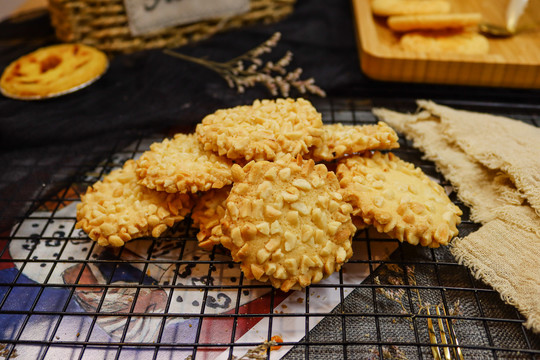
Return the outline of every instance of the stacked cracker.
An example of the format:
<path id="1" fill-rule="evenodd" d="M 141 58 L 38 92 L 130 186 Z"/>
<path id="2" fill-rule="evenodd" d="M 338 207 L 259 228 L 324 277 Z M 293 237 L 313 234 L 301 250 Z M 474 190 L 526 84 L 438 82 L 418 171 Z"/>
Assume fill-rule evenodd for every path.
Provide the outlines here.
<path id="1" fill-rule="evenodd" d="M 435 247 L 446 244 L 456 234 L 461 212 L 448 198 L 442 189 L 418 169 L 393 155 L 378 152 L 398 147 L 397 134 L 384 123 L 363 126 L 323 125 L 320 113 L 305 99 L 256 100 L 252 105 L 220 110 L 204 118 L 194 134 L 177 134 L 174 139 L 156 143 L 136 161 L 128 160 L 122 169 L 116 170 L 89 188 L 78 207 L 76 226 L 83 229 L 100 245 L 122 246 L 126 241 L 143 236 L 157 236 L 191 212 L 194 225 L 200 229 L 197 238 L 201 247 L 208 250 L 220 244 L 229 249 L 234 261 L 240 262 L 242 270 L 247 278 L 271 282 L 273 286 L 284 291 L 301 288 L 316 282 L 338 270 L 352 255 L 352 240 L 357 226 L 373 225 L 377 230 L 411 243 Z M 330 171 L 323 161 L 337 160 L 337 172 Z"/>
<path id="2" fill-rule="evenodd" d="M 476 31 L 477 27 L 483 18 L 480 13 L 450 13 L 451 9 L 450 1 L 445 0 L 372 0 L 372 10 L 375 15 L 387 18 L 387 26 L 400 35 L 400 45 L 403 50 L 413 52 L 436 53 L 484 54 L 489 51 L 489 44 L 487 39 Z"/>

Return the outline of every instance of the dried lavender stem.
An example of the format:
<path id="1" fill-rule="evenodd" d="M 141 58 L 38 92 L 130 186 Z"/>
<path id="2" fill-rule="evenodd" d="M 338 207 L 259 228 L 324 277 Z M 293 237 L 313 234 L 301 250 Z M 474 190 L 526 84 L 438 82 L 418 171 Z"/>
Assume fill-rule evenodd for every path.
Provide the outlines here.
<path id="1" fill-rule="evenodd" d="M 263 54 L 271 52 L 271 49 L 276 46 L 281 37 L 281 33 L 276 32 L 272 37 L 260 45 L 253 49 L 249 50 L 243 54 L 232 59 L 226 62 L 225 64 L 232 65 L 236 64 L 238 61 L 245 60 L 251 60 L 258 57 Z"/>
<path id="2" fill-rule="evenodd" d="M 209 69 L 219 73 L 220 72 L 215 69 L 222 67 L 222 64 L 211 60 L 208 60 L 194 57 L 180 53 L 175 52 L 168 49 L 164 49 L 163 52 L 174 57 L 176 57 L 184 60 L 193 62 L 203 66 Z"/>
<path id="3" fill-rule="evenodd" d="M 303 69 L 298 68 L 293 71 L 289 72 L 284 68 L 290 64 L 293 54 L 289 51 L 280 59 L 275 64 L 270 61 L 264 63 L 259 57 L 266 53 L 270 53 L 277 44 L 281 36 L 281 33 L 275 33 L 272 37 L 260 45 L 226 62 L 218 62 L 206 59 L 198 58 L 168 50 L 163 50 L 166 54 L 201 65 L 219 74 L 228 84 L 232 88 L 236 88 L 239 93 L 244 92 L 246 87 L 252 87 L 259 83 L 265 86 L 272 95 L 276 96 L 280 93 L 284 96 L 289 96 L 290 89 L 294 88 L 302 94 L 309 93 L 325 97 L 326 93 L 316 85 L 314 79 L 310 78 L 305 80 L 299 79 Z"/>

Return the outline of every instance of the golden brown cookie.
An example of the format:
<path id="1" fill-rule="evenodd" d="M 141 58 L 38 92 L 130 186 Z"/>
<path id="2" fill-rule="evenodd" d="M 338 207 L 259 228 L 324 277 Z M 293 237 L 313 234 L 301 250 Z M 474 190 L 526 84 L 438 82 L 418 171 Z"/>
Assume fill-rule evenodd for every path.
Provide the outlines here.
<path id="1" fill-rule="evenodd" d="M 231 169 L 232 161 L 226 158 L 217 155 L 212 152 L 203 150 L 196 138 L 195 134 L 176 134 L 173 140 L 166 139 L 160 143 L 155 143 L 150 146 L 150 150 L 145 152 L 137 162 L 136 174 L 140 179 L 139 183 L 150 189 L 172 193 L 179 192 L 183 193 L 190 192 L 206 191 L 213 188 L 219 188 L 232 183 Z"/>
<path id="2" fill-rule="evenodd" d="M 243 168 L 233 164 L 234 185 L 226 202 L 226 211 L 222 223 L 223 235 L 221 243 L 230 250 L 234 261 L 241 262 L 241 268 L 247 278 L 271 282 L 273 286 L 282 290 L 299 289 L 316 282 L 338 270 L 352 256 L 351 241 L 355 231 L 350 214 L 352 210 L 351 205 L 344 201 L 336 175 L 321 164 L 317 165 L 311 160 L 305 161 L 300 156 L 296 159 L 286 155 L 275 162 L 262 161 L 249 163 Z"/>
<path id="3" fill-rule="evenodd" d="M 461 210 L 451 202 L 441 186 L 429 179 L 420 169 L 390 153 L 386 154 L 377 152 L 363 156 L 355 156 L 340 160 L 336 173 L 345 192 L 346 199 L 353 205 L 353 215 L 360 216 L 366 224 L 372 225 L 380 232 L 386 233 L 402 241 L 406 241 L 414 245 L 419 244 L 426 246 L 435 247 L 448 244 L 451 238 L 458 234 L 457 226 L 460 222 Z"/>
<path id="4" fill-rule="evenodd" d="M 296 100 L 290 99 L 264 100 L 257 100 L 250 106 L 239 106 L 234 108 L 219 110 L 213 114 L 206 116 L 196 128 L 198 139 L 204 146 L 204 150 L 210 150 L 232 159 L 259 160 L 274 160 L 284 154 L 295 156 L 299 154 L 306 154 L 311 146 L 320 144 L 323 133 L 321 116 L 309 101 L 300 98 Z"/>
<path id="5" fill-rule="evenodd" d="M 476 26 L 482 21 L 482 15 L 479 13 L 452 13 L 450 14 L 432 14 L 412 15 L 392 16 L 388 18 L 387 23 L 390 29 L 399 32 L 403 32 L 415 30 L 437 30 L 453 28 L 462 28 Z"/>
<path id="6" fill-rule="evenodd" d="M 159 237 L 168 227 L 182 220 L 189 213 L 193 202 L 188 194 L 171 194 L 151 190 L 137 183 L 137 177 L 135 173 L 135 161 L 128 160 L 122 169 L 114 170 L 103 179 L 88 188 L 86 194 L 81 196 L 81 203 L 77 205 L 77 220 L 76 227 L 81 228 L 94 240 L 102 246 L 122 246 L 126 242 L 132 239 L 145 236 Z"/>
<path id="7" fill-rule="evenodd" d="M 62 95 L 74 91 L 95 81 L 104 73 L 108 65 L 108 59 L 104 53 L 94 48 L 80 44 L 60 44 L 41 48 L 14 61 L 5 69 L 0 80 L 0 90 L 6 96 L 18 99 L 39 99 Z"/>
<path id="8" fill-rule="evenodd" d="M 315 161 L 329 161 L 340 158 L 347 154 L 351 154 L 369 150 L 386 150 L 399 147 L 397 133 L 382 121 L 375 125 L 343 125 L 339 123 L 322 126 L 324 127 L 323 144 L 312 147 L 308 156 Z"/>
<path id="9" fill-rule="evenodd" d="M 375 15 L 384 16 L 401 15 L 424 14 L 446 13 L 450 12 L 450 3 L 445 0 L 373 0 L 371 5 L 372 11 Z"/>
<path id="10" fill-rule="evenodd" d="M 219 189 L 213 189 L 205 193 L 198 199 L 196 204 L 193 209 L 191 217 L 193 221 L 193 225 L 200 229 L 196 236 L 199 242 L 199 246 L 204 249 L 210 251 L 214 245 L 219 245 L 223 233 L 221 227 L 221 220 L 223 219 L 225 212 L 225 202 L 231 190 L 231 186 L 227 186 Z"/>
<path id="11" fill-rule="evenodd" d="M 441 31 L 428 31 L 407 33 L 402 36 L 399 43 L 402 49 L 406 51 L 418 53 L 450 53 L 476 55 L 487 54 L 489 51 L 489 42 L 483 35 L 473 32 L 449 30 Z"/>

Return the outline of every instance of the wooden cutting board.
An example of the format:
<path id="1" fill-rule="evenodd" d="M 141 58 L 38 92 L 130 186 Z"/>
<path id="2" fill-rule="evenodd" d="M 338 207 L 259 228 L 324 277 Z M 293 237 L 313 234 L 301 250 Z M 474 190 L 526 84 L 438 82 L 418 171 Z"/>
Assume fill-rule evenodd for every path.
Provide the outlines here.
<path id="1" fill-rule="evenodd" d="M 540 88 L 540 0 L 531 0 L 531 6 L 523 16 L 519 23 L 529 25 L 531 29 L 510 38 L 489 39 L 490 51 L 484 55 L 468 55 L 406 52 L 399 47 L 399 35 L 390 30 L 386 24 L 386 19 L 373 16 L 369 0 L 353 0 L 361 67 L 366 75 L 376 80 L 467 85 L 526 88 Z M 449 0 L 452 4 L 452 12 L 481 12 L 485 21 L 504 25 L 504 16 L 507 0 Z"/>

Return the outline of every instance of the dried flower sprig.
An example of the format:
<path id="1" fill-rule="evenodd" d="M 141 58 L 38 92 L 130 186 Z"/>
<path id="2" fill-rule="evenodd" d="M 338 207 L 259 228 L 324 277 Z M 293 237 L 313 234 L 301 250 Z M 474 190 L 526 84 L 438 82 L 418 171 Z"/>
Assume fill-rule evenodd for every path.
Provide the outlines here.
<path id="1" fill-rule="evenodd" d="M 403 302 L 403 297 L 405 294 L 405 290 L 403 289 L 392 290 L 384 288 L 377 288 L 376 291 L 384 296 L 388 299 L 393 301 L 397 303 L 401 306 L 402 310 L 401 313 L 404 314 L 408 313 L 408 312 Z M 374 281 L 377 285 L 381 285 L 380 279 L 377 275 L 375 278 L 374 276 Z M 393 285 L 397 285 L 399 284 L 395 284 Z M 403 283 L 400 284 L 403 285 Z"/>
<path id="2" fill-rule="evenodd" d="M 237 57 L 225 62 L 218 62 L 202 58 L 193 57 L 167 49 L 163 50 L 166 54 L 201 65 L 219 74 L 227 83 L 232 88 L 236 88 L 239 93 L 244 93 L 246 88 L 260 84 L 264 85 L 273 96 L 281 95 L 285 97 L 289 96 L 291 88 L 295 89 L 301 94 L 311 93 L 325 98 L 326 93 L 319 87 L 315 83 L 313 78 L 301 80 L 302 69 L 298 68 L 292 71 L 285 69 L 290 65 L 293 56 L 292 52 L 287 51 L 285 55 L 275 63 L 271 61 L 263 62 L 261 56 L 265 54 L 270 53 L 280 40 L 281 34 L 277 31 L 267 40 L 258 46 Z"/>

